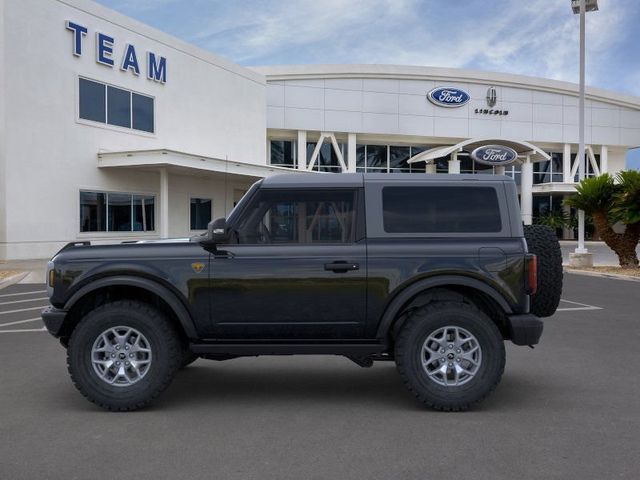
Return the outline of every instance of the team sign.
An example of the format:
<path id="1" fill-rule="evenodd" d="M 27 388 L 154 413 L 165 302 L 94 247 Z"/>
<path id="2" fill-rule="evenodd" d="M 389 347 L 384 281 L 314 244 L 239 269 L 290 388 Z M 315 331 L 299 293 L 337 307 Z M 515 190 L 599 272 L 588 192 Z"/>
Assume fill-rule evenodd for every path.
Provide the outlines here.
<path id="1" fill-rule="evenodd" d="M 100 32 L 96 32 L 96 62 L 113 68 L 116 64 L 116 60 L 114 57 L 114 50 L 115 38 Z M 167 75 L 167 62 L 165 57 L 156 54 L 148 51 L 146 54 L 146 75 L 148 79 L 165 84 Z M 141 74 L 140 64 L 138 54 L 134 45 L 126 44 L 121 58 L 118 64 L 120 69 L 124 71 L 130 71 L 137 75 Z M 83 48 L 83 41 L 88 32 L 88 28 L 68 20 L 65 27 L 73 33 L 73 54 L 78 57 L 82 56 Z"/>

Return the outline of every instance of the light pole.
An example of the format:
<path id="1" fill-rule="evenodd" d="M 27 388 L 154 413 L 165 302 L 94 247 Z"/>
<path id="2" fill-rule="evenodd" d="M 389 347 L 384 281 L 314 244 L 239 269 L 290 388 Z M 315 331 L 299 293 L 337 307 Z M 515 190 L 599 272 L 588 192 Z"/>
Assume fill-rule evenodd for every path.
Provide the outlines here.
<path id="1" fill-rule="evenodd" d="M 572 9 L 574 14 L 580 14 L 580 66 L 579 89 L 579 133 L 578 164 L 579 181 L 584 180 L 586 169 L 584 136 L 585 138 L 585 15 L 587 11 L 597 11 L 598 7 L 597 0 L 571 0 Z M 576 256 L 585 256 L 588 252 L 585 246 L 585 212 L 582 210 L 578 210 L 578 245 L 575 251 Z"/>

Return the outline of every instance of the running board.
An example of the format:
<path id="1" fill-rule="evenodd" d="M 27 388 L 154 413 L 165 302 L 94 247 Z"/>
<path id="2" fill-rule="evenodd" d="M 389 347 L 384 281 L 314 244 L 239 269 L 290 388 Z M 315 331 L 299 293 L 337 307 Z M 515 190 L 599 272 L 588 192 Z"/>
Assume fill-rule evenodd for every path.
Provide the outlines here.
<path id="1" fill-rule="evenodd" d="M 387 346 L 379 343 L 335 343 L 331 344 L 305 343 L 226 343 L 219 342 L 215 343 L 192 343 L 190 346 L 191 351 L 197 354 L 223 354 L 241 356 L 272 355 L 291 355 L 295 354 L 312 355 L 331 354 L 340 355 L 363 356 L 379 354 L 387 351 Z"/>

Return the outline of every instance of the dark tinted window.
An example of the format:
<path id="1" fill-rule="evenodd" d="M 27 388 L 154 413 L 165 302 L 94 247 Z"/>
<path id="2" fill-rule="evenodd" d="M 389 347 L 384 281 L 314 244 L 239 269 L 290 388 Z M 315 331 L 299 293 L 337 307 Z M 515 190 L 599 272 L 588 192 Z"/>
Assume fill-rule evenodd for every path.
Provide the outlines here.
<path id="1" fill-rule="evenodd" d="M 296 167 L 295 148 L 296 142 L 279 140 L 271 140 L 270 145 L 270 163 L 273 165 L 277 165 L 292 168 Z"/>
<path id="2" fill-rule="evenodd" d="M 239 243 L 250 244 L 262 243 L 269 244 L 349 243 L 353 242 L 355 225 L 354 192 L 349 190 L 315 191 L 273 191 L 263 190 L 252 202 L 242 216 L 244 220 L 237 229 Z"/>
<path id="3" fill-rule="evenodd" d="M 126 193 L 80 192 L 80 232 L 109 231 L 155 231 L 155 197 L 151 195 L 134 195 Z"/>
<path id="4" fill-rule="evenodd" d="M 153 196 L 133 195 L 133 220 L 132 227 L 133 231 L 150 231 L 155 230 L 155 199 Z"/>
<path id="5" fill-rule="evenodd" d="M 195 198 L 191 198 L 190 205 L 190 226 L 191 230 L 202 230 L 207 229 L 208 224 L 211 220 L 212 203 L 211 199 Z"/>
<path id="6" fill-rule="evenodd" d="M 146 96 L 133 93 L 132 96 L 132 116 L 133 124 L 132 126 L 134 129 L 154 133 L 154 99 Z"/>
<path id="7" fill-rule="evenodd" d="M 80 231 L 85 232 L 106 231 L 106 193 L 90 192 L 80 192 Z"/>
<path id="8" fill-rule="evenodd" d="M 131 127 L 131 95 L 128 91 L 109 86 L 107 93 L 107 120 L 108 124 L 129 128 Z"/>
<path id="9" fill-rule="evenodd" d="M 452 233 L 497 232 L 501 231 L 501 219 L 498 201 L 495 189 L 488 187 L 462 187 L 431 186 L 427 187 L 383 187 L 383 219 L 385 231 L 389 233 Z"/>
<path id="10" fill-rule="evenodd" d="M 81 78 L 79 82 L 79 117 L 83 119 L 104 123 L 106 120 L 106 100 L 105 85 Z"/>
<path id="11" fill-rule="evenodd" d="M 131 203 L 132 197 L 128 194 L 118 194 L 110 193 L 108 196 L 108 227 L 109 231 L 132 231 L 131 216 Z"/>
<path id="12" fill-rule="evenodd" d="M 154 129 L 154 98 L 131 92 L 131 91 L 80 78 L 79 83 L 79 118 L 88 120 L 153 133 Z"/>

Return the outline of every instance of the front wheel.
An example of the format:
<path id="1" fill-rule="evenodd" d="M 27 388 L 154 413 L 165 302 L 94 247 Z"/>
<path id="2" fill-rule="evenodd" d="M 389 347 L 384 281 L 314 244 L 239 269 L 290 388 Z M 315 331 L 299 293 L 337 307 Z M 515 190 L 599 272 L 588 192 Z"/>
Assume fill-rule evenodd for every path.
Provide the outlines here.
<path id="1" fill-rule="evenodd" d="M 128 411 L 144 407 L 159 395 L 171 382 L 183 359 L 181 345 L 178 334 L 164 314 L 148 304 L 134 301 L 118 301 L 100 306 L 86 315 L 72 333 L 67 351 L 67 364 L 73 383 L 85 397 L 102 408 L 114 411 Z"/>
<path id="2" fill-rule="evenodd" d="M 395 344 L 395 356 L 397 367 L 407 387 L 422 403 L 437 410 L 452 411 L 465 410 L 484 399 L 495 389 L 503 374 L 505 363 L 505 351 L 503 338 L 495 324 L 482 312 L 470 305 L 456 302 L 437 302 L 418 310 L 410 316 L 402 328 Z"/>

